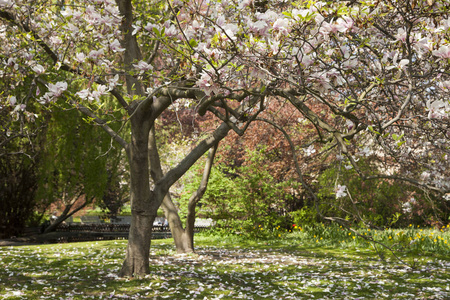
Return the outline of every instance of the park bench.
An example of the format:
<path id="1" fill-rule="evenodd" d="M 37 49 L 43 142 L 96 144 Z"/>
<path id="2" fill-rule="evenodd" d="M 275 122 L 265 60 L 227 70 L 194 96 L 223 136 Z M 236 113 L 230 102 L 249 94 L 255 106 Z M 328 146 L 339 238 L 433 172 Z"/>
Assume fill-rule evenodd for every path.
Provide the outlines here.
<path id="1" fill-rule="evenodd" d="M 67 218 L 63 221 L 67 224 L 70 224 L 75 223 L 73 217 L 74 216 L 71 216 Z"/>
<path id="2" fill-rule="evenodd" d="M 81 223 L 84 224 L 98 224 L 102 223 L 102 222 L 98 216 L 82 216 L 81 219 Z"/>
<path id="3" fill-rule="evenodd" d="M 131 224 L 131 216 L 119 216 L 117 217 L 112 217 L 111 219 L 111 223 L 116 224 Z"/>

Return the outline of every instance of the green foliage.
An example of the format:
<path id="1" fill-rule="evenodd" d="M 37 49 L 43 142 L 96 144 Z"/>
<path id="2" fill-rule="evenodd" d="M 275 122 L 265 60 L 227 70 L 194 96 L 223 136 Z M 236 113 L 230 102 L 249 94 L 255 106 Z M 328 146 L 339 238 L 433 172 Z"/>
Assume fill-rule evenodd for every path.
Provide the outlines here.
<path id="1" fill-rule="evenodd" d="M 81 194 L 85 195 L 87 199 L 95 198 L 100 199 L 107 188 L 108 180 L 108 168 L 110 176 L 115 176 L 117 172 L 118 158 L 120 154 L 117 149 L 111 147 L 110 137 L 99 128 L 85 122 L 78 111 L 55 107 L 49 120 L 49 126 L 46 137 L 46 145 L 39 168 L 40 178 L 39 184 L 38 197 L 51 203 L 58 199 L 65 199 L 69 200 Z"/>
<path id="2" fill-rule="evenodd" d="M 315 208 L 307 207 L 309 206 L 304 206 L 299 210 L 291 212 L 290 215 L 293 221 L 293 223 L 299 226 L 311 226 L 316 224 L 317 222 L 317 212 Z"/>
<path id="3" fill-rule="evenodd" d="M 38 105 L 27 102 L 27 95 L 30 90 L 24 87 L 31 82 L 31 78 L 24 78 L 23 82 L 14 90 L 18 106 L 26 106 L 28 111 L 4 106 L 0 109 L 0 221 L 0 238 L 20 235 L 26 225 L 33 225 L 38 222 L 46 205 L 35 198 L 39 176 L 37 166 L 42 159 L 41 149 L 45 146 L 43 137 L 46 131 L 47 123 L 45 118 L 46 112 Z M 3 77 L 0 83 L 0 87 L 4 92 L 12 87 L 8 85 L 7 77 Z M 28 122 L 33 118 L 35 122 Z M 0 92 L 1 98 L 5 96 Z"/>
<path id="4" fill-rule="evenodd" d="M 236 233 L 253 237 L 266 237 L 280 234 L 276 228 L 289 228 L 291 224 L 289 216 L 283 216 L 283 203 L 292 196 L 288 192 L 289 188 L 296 183 L 289 181 L 277 182 L 268 170 L 264 154 L 264 148 L 258 151 L 248 152 L 248 158 L 246 164 L 238 168 L 227 167 L 223 164 L 214 167 L 211 174 L 207 190 L 201 201 L 199 214 L 205 217 L 210 217 L 217 221 L 218 229 L 221 233 Z M 180 200 L 181 208 L 187 207 L 182 203 L 186 203 L 193 191 L 199 187 L 200 175 L 194 181 L 186 185 L 185 191 Z"/>
<path id="5" fill-rule="evenodd" d="M 381 179 L 364 181 L 353 169 L 347 169 L 342 166 L 343 163 L 336 163 L 325 170 L 319 177 L 317 186 L 319 187 L 318 196 L 320 200 L 319 206 L 323 214 L 345 218 L 356 223 L 363 221 L 372 225 L 380 227 L 404 226 L 410 223 L 414 217 L 413 214 L 408 215 L 402 212 L 402 204 L 414 195 L 417 201 L 421 203 L 425 202 L 422 192 L 418 189 L 398 181 L 386 180 Z M 336 199 L 334 190 L 336 182 L 346 186 L 352 197 L 348 196 Z M 368 173 L 376 167 L 373 162 L 366 159 L 361 158 L 358 163 L 362 172 Z M 423 223 L 426 218 L 423 214 L 418 220 L 416 217 L 415 221 Z M 427 214 L 431 216 L 432 212 L 429 209 Z"/>

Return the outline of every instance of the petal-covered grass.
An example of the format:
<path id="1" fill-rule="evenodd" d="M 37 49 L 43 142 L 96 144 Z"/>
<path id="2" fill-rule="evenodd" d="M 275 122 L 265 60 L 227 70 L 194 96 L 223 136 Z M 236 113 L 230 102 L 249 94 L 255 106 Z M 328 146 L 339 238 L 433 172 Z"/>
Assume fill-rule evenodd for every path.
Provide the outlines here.
<path id="1" fill-rule="evenodd" d="M 0 247 L 0 298 L 15 299 L 207 299 L 412 299 L 450 299 L 450 260 L 439 252 L 422 254 L 416 251 L 405 251 L 397 253 L 404 261 L 416 267 L 411 268 L 395 260 L 389 253 L 385 252 L 386 262 L 382 262 L 370 246 L 363 247 L 352 236 L 338 246 L 326 245 L 324 239 L 304 236 L 300 232 L 286 235 L 282 238 L 263 241 L 200 235 L 196 237 L 197 253 L 189 255 L 175 255 L 172 239 L 152 241 L 151 274 L 140 278 L 118 278 L 117 274 L 125 254 L 126 241 L 110 241 L 32 246 Z"/>

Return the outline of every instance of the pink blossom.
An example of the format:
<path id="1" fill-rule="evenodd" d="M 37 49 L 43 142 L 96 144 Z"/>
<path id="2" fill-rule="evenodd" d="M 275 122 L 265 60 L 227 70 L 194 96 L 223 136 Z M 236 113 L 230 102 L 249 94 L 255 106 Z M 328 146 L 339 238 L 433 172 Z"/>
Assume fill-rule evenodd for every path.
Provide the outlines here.
<path id="1" fill-rule="evenodd" d="M 141 25 L 141 21 L 137 21 L 139 22 L 136 22 L 136 25 L 132 25 L 133 29 L 132 34 L 133 36 L 137 34 L 138 31 L 139 33 L 140 29 L 142 29 Z"/>
<path id="2" fill-rule="evenodd" d="M 194 20 L 192 24 L 192 28 L 195 30 L 199 30 L 201 27 L 202 29 L 202 27 L 197 20 Z"/>
<path id="3" fill-rule="evenodd" d="M 86 55 L 83 53 L 76 53 L 75 56 L 75 60 L 79 62 L 80 63 L 84 62 L 86 58 Z"/>
<path id="4" fill-rule="evenodd" d="M 133 64 L 133 68 L 134 67 L 137 69 L 141 71 L 141 73 L 146 71 L 154 69 L 153 68 L 153 66 L 149 64 L 144 61 L 140 61 L 136 64 Z"/>
<path id="5" fill-rule="evenodd" d="M 349 131 L 353 129 L 355 125 L 352 121 L 347 119 L 346 121 L 346 125 Z"/>
<path id="6" fill-rule="evenodd" d="M 441 87 L 439 88 L 450 90 L 450 81 L 444 81 L 440 83 L 439 84 L 438 86 Z"/>
<path id="7" fill-rule="evenodd" d="M 14 3 L 14 1 L 12 0 L 0 0 L 0 7 L 11 7 Z"/>
<path id="8" fill-rule="evenodd" d="M 443 58 L 450 58 L 450 46 L 441 46 L 438 50 L 432 51 L 432 54 L 438 57 Z"/>
<path id="9" fill-rule="evenodd" d="M 359 156 L 363 156 L 367 157 L 371 155 L 373 151 L 368 147 L 364 147 L 363 149 L 359 149 L 360 152 L 358 154 Z"/>
<path id="10" fill-rule="evenodd" d="M 436 32 L 443 32 L 447 31 L 450 27 L 450 17 L 447 19 L 445 19 L 441 21 L 441 26 L 436 29 Z"/>
<path id="11" fill-rule="evenodd" d="M 122 48 L 120 43 L 116 38 L 110 45 L 110 49 L 114 52 L 121 52 L 125 51 L 125 48 Z"/>
<path id="12" fill-rule="evenodd" d="M 404 69 L 402 68 L 409 64 L 409 60 L 407 59 L 402 59 L 399 63 L 398 65 L 400 69 Z"/>
<path id="13" fill-rule="evenodd" d="M 165 31 L 165 35 L 169 37 L 173 37 L 177 35 L 178 33 L 177 28 L 173 25 L 172 25 L 167 29 Z"/>
<path id="14" fill-rule="evenodd" d="M 346 61 L 342 64 L 342 68 L 347 70 L 350 69 L 355 69 L 358 65 L 358 61 L 355 59 L 351 59 Z"/>
<path id="15" fill-rule="evenodd" d="M 92 92 L 91 95 L 90 99 L 94 99 L 98 102 L 100 101 L 99 97 L 107 93 L 108 89 L 108 87 L 104 85 L 98 85 L 97 88 L 97 90 Z"/>
<path id="16" fill-rule="evenodd" d="M 72 23 L 68 23 L 65 27 L 67 30 L 73 33 L 72 35 L 75 36 L 78 32 L 79 34 L 79 28 Z"/>
<path id="17" fill-rule="evenodd" d="M 90 51 L 90 54 L 89 52 L 88 57 L 94 60 L 98 60 L 98 58 L 104 54 L 104 50 L 102 49 L 98 50 L 94 50 Z"/>
<path id="18" fill-rule="evenodd" d="M 201 89 L 205 89 L 210 87 L 211 86 L 209 82 L 210 82 L 211 78 L 211 77 L 208 73 L 204 72 L 203 72 L 199 80 L 196 82 L 197 84 Z"/>
<path id="19" fill-rule="evenodd" d="M 52 101 L 53 99 L 52 95 L 50 95 L 52 94 L 48 92 L 46 93 L 38 100 L 37 101 L 41 104 L 46 104 Z"/>
<path id="20" fill-rule="evenodd" d="M 354 22 L 353 21 L 350 17 L 346 16 L 345 17 L 338 19 L 335 25 L 333 25 L 334 29 L 340 32 L 344 33 L 351 30 L 353 27 Z"/>
<path id="21" fill-rule="evenodd" d="M 144 29 L 150 32 L 154 31 L 153 30 L 153 28 L 154 28 L 158 29 L 159 32 L 159 30 L 159 26 L 155 24 L 149 23 L 148 22 L 146 26 L 144 26 Z"/>
<path id="22" fill-rule="evenodd" d="M 200 88 L 204 91 L 207 96 L 210 96 L 212 92 L 217 93 L 218 93 L 219 89 L 217 85 L 213 83 L 212 82 L 211 76 L 206 72 L 203 72 L 201 75 L 200 79 L 196 82 L 199 87 Z"/>
<path id="23" fill-rule="evenodd" d="M 39 75 L 40 74 L 44 73 L 45 70 L 43 66 L 39 64 L 38 64 L 34 66 L 33 65 L 32 69 L 35 73 Z"/>
<path id="24" fill-rule="evenodd" d="M 88 89 L 84 89 L 80 91 L 75 94 L 76 95 L 82 99 L 87 100 L 90 95 L 90 91 Z"/>
<path id="25" fill-rule="evenodd" d="M 308 148 L 304 149 L 303 149 L 305 153 L 306 156 L 310 156 L 314 153 L 316 152 L 316 151 L 313 145 L 310 145 Z"/>
<path id="26" fill-rule="evenodd" d="M 419 50 L 431 51 L 433 46 L 433 42 L 427 37 L 422 38 L 421 39 L 419 35 L 417 38 L 418 39 L 417 42 L 414 46 Z"/>
<path id="27" fill-rule="evenodd" d="M 249 23 L 249 29 L 253 32 L 262 36 L 266 36 L 268 34 L 268 30 L 269 26 L 265 21 L 260 21 L 254 22 Z"/>
<path id="28" fill-rule="evenodd" d="M 427 107 L 429 111 L 428 118 L 433 118 L 437 119 L 448 118 L 450 113 L 450 104 L 448 100 L 438 100 L 436 101 L 427 103 Z"/>
<path id="29" fill-rule="evenodd" d="M 219 27 L 223 27 L 225 23 L 225 19 L 224 15 L 221 15 L 217 18 L 216 23 Z"/>
<path id="30" fill-rule="evenodd" d="M 14 106 L 17 102 L 17 98 L 14 96 L 9 96 L 8 101 L 9 101 L 11 106 Z"/>
<path id="31" fill-rule="evenodd" d="M 275 42 L 270 43 L 270 49 L 275 56 L 279 51 L 280 46 L 280 42 L 278 41 L 273 41 Z"/>
<path id="32" fill-rule="evenodd" d="M 262 20 L 271 23 L 275 22 L 279 17 L 277 13 L 269 9 L 264 13 L 256 13 L 258 20 Z"/>
<path id="33" fill-rule="evenodd" d="M 332 88 L 330 81 L 327 77 L 326 74 L 322 73 L 323 74 L 313 74 L 311 77 L 315 79 L 314 83 L 317 90 L 322 93 L 327 92 L 328 92 L 328 90 Z"/>
<path id="34" fill-rule="evenodd" d="M 295 8 L 292 11 L 292 16 L 293 16 L 295 20 L 299 20 L 299 16 L 302 16 L 300 17 L 305 18 L 308 14 L 312 14 L 313 12 L 309 10 L 305 9 L 301 9 L 299 10 Z"/>
<path id="35" fill-rule="evenodd" d="M 57 97 L 61 96 L 64 91 L 67 90 L 67 82 L 58 82 L 55 84 L 49 83 L 48 86 L 49 92 L 53 97 Z"/>
<path id="36" fill-rule="evenodd" d="M 311 57 L 310 55 L 301 55 L 301 56 L 300 60 L 302 65 L 306 68 L 307 68 L 313 64 L 314 62 L 314 61 Z"/>
<path id="37" fill-rule="evenodd" d="M 281 18 L 283 19 L 277 19 L 273 25 L 273 29 L 278 31 L 282 34 L 287 35 L 289 32 L 290 31 L 289 20 L 285 18 Z"/>
<path id="38" fill-rule="evenodd" d="M 252 1 L 250 0 L 241 0 L 243 1 L 239 1 L 238 9 L 241 10 L 246 7 L 250 5 Z"/>
<path id="39" fill-rule="evenodd" d="M 404 43 L 406 42 L 407 33 L 403 28 L 399 28 L 396 35 L 394 36 L 396 37 L 398 41 L 400 41 Z"/>
<path id="40" fill-rule="evenodd" d="M 109 79 L 108 78 L 109 90 L 111 90 L 118 85 L 119 76 L 117 73 L 113 78 Z"/>

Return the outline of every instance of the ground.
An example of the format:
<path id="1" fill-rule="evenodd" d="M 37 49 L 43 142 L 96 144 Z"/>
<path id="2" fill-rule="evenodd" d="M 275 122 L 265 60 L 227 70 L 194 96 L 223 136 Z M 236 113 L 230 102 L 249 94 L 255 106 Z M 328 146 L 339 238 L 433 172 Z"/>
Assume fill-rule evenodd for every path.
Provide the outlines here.
<path id="1" fill-rule="evenodd" d="M 387 262 L 381 261 L 370 248 L 343 248 L 315 246 L 300 243 L 280 244 L 269 242 L 236 243 L 222 238 L 197 237 L 197 254 L 185 255 L 175 255 L 172 239 L 153 241 L 150 263 L 151 274 L 140 278 L 118 278 L 117 274 L 125 254 L 126 241 L 111 241 L 14 247 L 10 246 L 0 247 L 0 295 L 9 299 L 163 299 L 356 299 L 450 299 L 450 261 L 438 256 L 402 255 L 403 259 L 416 268 L 404 265 L 387 255 Z"/>

